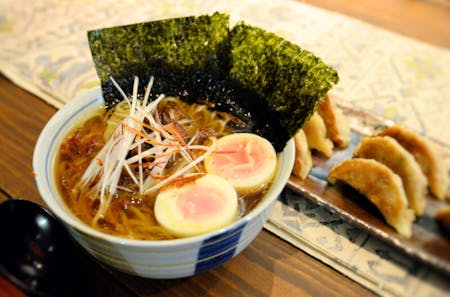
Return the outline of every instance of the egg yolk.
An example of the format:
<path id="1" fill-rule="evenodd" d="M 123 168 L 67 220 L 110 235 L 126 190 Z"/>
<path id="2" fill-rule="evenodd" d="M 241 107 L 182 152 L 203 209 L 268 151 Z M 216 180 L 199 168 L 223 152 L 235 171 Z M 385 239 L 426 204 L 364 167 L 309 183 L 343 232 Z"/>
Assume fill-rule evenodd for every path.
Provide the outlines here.
<path id="1" fill-rule="evenodd" d="M 246 140 L 242 140 L 242 142 L 223 145 L 219 150 L 217 150 L 213 161 L 216 168 L 220 168 L 221 173 L 227 176 L 239 177 L 240 176 L 247 176 L 262 166 L 267 155 L 265 149 L 256 143 Z"/>
<path id="2" fill-rule="evenodd" d="M 205 219 L 218 213 L 224 207 L 225 203 L 223 197 L 214 189 L 203 187 L 190 187 L 178 195 L 176 204 L 179 212 L 184 219 L 191 219 L 200 220 Z"/>

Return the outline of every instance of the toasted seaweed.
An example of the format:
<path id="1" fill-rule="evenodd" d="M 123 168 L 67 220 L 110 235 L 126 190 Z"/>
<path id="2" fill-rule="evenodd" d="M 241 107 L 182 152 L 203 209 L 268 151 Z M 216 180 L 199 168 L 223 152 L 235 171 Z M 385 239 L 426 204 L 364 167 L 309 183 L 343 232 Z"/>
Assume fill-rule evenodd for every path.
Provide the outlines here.
<path id="1" fill-rule="evenodd" d="M 207 15 L 171 19 L 89 31 L 87 36 L 98 75 L 101 79 L 103 96 L 108 109 L 122 99 L 112 84 L 110 77 L 114 78 L 126 93 L 131 94 L 134 75 L 146 80 L 153 75 L 156 80 L 151 94 L 155 97 L 162 93 L 171 96 L 178 96 L 187 102 L 209 101 L 214 109 L 232 114 L 245 124 L 234 127 L 238 130 L 253 132 L 267 138 L 274 146 L 277 151 L 281 151 L 287 142 L 311 115 L 319 101 L 338 80 L 337 73 L 320 59 L 311 53 L 286 40 L 262 29 L 241 23 L 229 30 L 229 15 L 218 13 Z M 140 83 L 142 89 L 146 83 Z"/>
<path id="2" fill-rule="evenodd" d="M 88 39 L 92 55 L 98 75 L 102 83 L 103 93 L 107 107 L 115 104 L 121 99 L 110 81 L 112 76 L 126 92 L 131 92 L 132 81 L 135 75 L 143 79 L 147 79 L 152 75 L 157 78 L 159 88 L 166 93 L 171 92 L 177 95 L 186 83 L 186 78 L 192 76 L 203 77 L 205 73 L 209 74 L 215 77 L 224 77 L 227 73 L 229 37 L 229 15 L 215 13 L 211 16 L 207 15 L 177 18 L 88 31 Z"/>
<path id="3" fill-rule="evenodd" d="M 339 79 L 336 71 L 327 65 L 319 58 L 310 52 L 274 34 L 259 28 L 240 23 L 231 30 L 231 60 L 230 78 L 266 100 L 268 110 L 276 114 L 276 118 L 280 120 L 281 126 L 286 128 L 289 135 L 293 136 L 314 111 L 318 103 Z"/>

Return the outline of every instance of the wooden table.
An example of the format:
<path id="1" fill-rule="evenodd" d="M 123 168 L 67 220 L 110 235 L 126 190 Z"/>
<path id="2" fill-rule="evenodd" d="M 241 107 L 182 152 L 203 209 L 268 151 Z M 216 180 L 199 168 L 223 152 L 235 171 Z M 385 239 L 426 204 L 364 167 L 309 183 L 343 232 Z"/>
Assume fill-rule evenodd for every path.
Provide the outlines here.
<path id="1" fill-rule="evenodd" d="M 85 258 L 87 270 L 99 296 L 309 296 L 375 296 L 373 293 L 270 233 L 264 230 L 244 252 L 224 265 L 209 272 L 194 277 L 176 280 L 149 280 L 127 275 L 99 265 L 89 257 Z M 0 75 L 0 201 L 22 197 L 43 204 L 34 183 L 31 165 L 34 145 L 41 130 L 56 110 L 35 96 L 15 85 Z M 380 0 L 376 1 L 330 0 L 304 0 L 308 3 L 340 12 L 415 38 L 450 49 L 450 27 L 448 23 L 450 16 L 450 4 L 446 0 L 406 1 Z"/>

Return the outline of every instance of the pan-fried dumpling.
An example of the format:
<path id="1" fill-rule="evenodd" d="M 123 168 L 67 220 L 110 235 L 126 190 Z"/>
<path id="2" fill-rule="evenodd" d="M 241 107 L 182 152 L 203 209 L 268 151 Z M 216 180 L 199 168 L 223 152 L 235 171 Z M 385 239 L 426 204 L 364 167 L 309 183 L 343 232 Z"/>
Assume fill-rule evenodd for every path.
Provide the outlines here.
<path id="1" fill-rule="evenodd" d="M 327 157 L 331 157 L 333 150 L 333 143 L 327 136 L 326 127 L 323 120 L 317 112 L 315 112 L 310 118 L 303 126 L 303 130 L 306 136 L 309 148 L 316 150 L 322 153 Z"/>
<path id="2" fill-rule="evenodd" d="M 323 120 L 326 127 L 327 135 L 338 147 L 347 147 L 350 142 L 350 127 L 347 119 L 344 115 L 342 111 L 336 105 L 334 101 L 334 97 L 329 94 L 327 94 L 324 100 L 319 104 L 318 109 L 319 114 Z"/>
<path id="3" fill-rule="evenodd" d="M 367 197 L 380 211 L 388 224 L 392 226 L 399 234 L 408 237 L 412 236 L 412 224 L 415 218 L 414 211 L 408 208 L 408 204 L 401 179 L 398 175 L 393 172 L 390 168 L 375 160 L 369 159 L 353 158 L 355 159 L 346 160 L 332 168 L 328 175 L 329 182 L 334 183 L 338 180 L 343 182 L 349 185 Z"/>
<path id="4" fill-rule="evenodd" d="M 294 136 L 294 141 L 296 150 L 295 159 L 293 170 L 293 174 L 303 180 L 307 178 L 311 170 L 313 165 L 311 153 L 309 149 L 306 137 L 304 132 L 301 128 Z"/>
<path id="5" fill-rule="evenodd" d="M 446 197 L 449 180 L 447 170 L 443 162 L 440 162 L 430 143 L 424 138 L 415 133 L 404 128 L 398 125 L 394 125 L 378 133 L 381 136 L 389 136 L 397 140 L 405 149 L 411 153 L 419 164 L 426 177 L 427 177 L 431 193 L 439 199 L 443 199 Z"/>
<path id="6" fill-rule="evenodd" d="M 390 168 L 395 173 L 399 175 L 402 180 L 407 199 L 409 203 L 409 207 L 414 210 L 416 215 L 422 215 L 425 207 L 426 201 L 425 197 L 427 188 L 427 180 L 420 167 L 411 154 L 405 149 L 393 138 L 385 136 L 376 136 L 374 137 L 369 137 L 362 140 L 354 152 L 355 157 L 371 159 L 377 160 Z"/>

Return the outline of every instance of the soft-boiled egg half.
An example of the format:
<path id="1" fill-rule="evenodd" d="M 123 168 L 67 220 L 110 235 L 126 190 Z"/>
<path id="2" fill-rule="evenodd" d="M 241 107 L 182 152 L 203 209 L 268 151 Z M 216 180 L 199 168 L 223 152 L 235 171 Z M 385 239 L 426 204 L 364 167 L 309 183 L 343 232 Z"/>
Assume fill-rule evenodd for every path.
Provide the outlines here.
<path id="1" fill-rule="evenodd" d="M 217 147 L 213 153 L 205 159 L 205 168 L 207 172 L 220 176 L 230 182 L 239 193 L 244 194 L 255 193 L 267 187 L 273 179 L 277 165 L 277 156 L 275 150 L 270 142 L 264 138 L 255 134 L 247 133 L 237 133 L 228 135 L 218 139 Z"/>
<path id="2" fill-rule="evenodd" d="M 187 182 L 180 185 L 175 184 L 167 187 L 161 190 L 156 199 L 154 208 L 156 220 L 164 227 L 175 235 L 182 237 L 202 234 L 211 231 L 219 229 L 231 223 L 236 219 L 238 211 L 238 194 L 231 184 L 221 177 L 211 174 L 207 174 L 199 178 Z"/>

